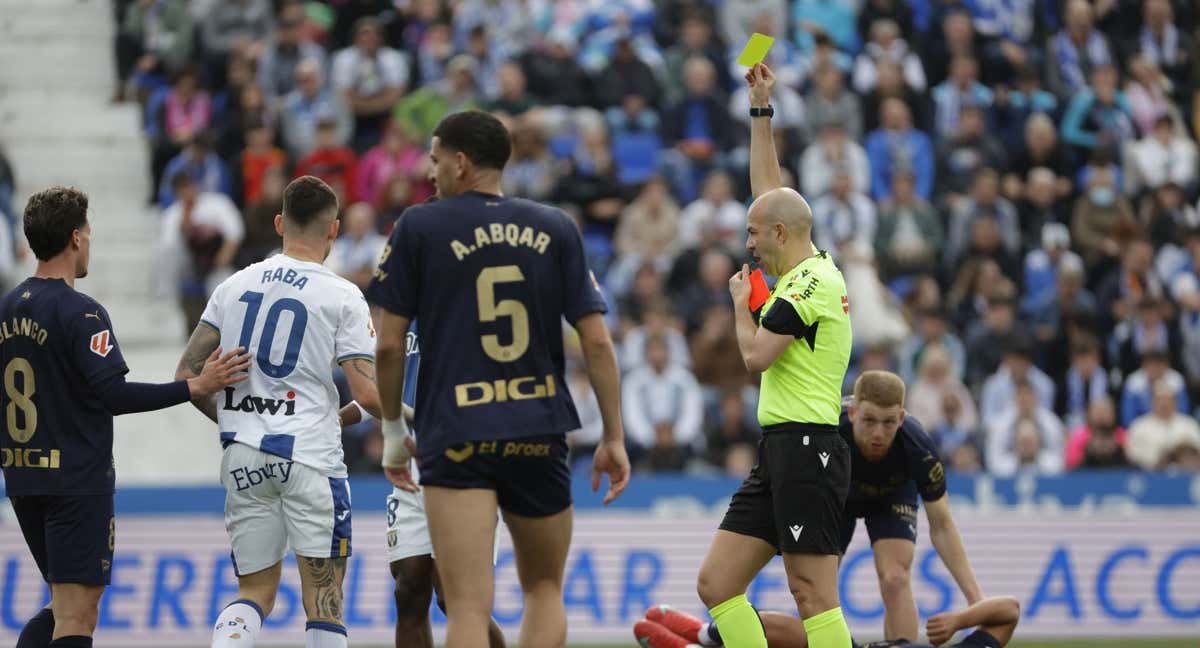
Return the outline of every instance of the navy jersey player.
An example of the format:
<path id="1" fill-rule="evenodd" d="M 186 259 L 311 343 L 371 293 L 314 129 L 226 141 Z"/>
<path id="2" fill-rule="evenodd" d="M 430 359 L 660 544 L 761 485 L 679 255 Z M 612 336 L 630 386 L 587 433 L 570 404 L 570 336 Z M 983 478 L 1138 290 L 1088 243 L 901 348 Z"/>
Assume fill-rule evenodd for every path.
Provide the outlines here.
<path id="1" fill-rule="evenodd" d="M 944 469 L 934 444 L 917 419 L 906 416 L 903 407 L 905 387 L 899 376 L 886 371 L 866 371 L 855 381 L 853 401 L 842 415 L 839 430 L 851 448 L 851 486 L 845 507 L 842 537 L 843 553 L 851 541 L 858 519 L 864 520 L 871 544 L 885 610 L 885 638 L 894 640 L 915 638 L 918 627 L 918 615 L 911 588 L 910 578 L 917 534 L 916 517 L 919 496 L 923 502 L 933 545 L 970 604 L 980 600 L 982 595 L 949 508 Z"/>
<path id="2" fill-rule="evenodd" d="M 394 581 L 394 601 L 396 608 L 395 648 L 433 648 L 434 644 L 429 615 L 431 599 L 437 589 L 440 606 L 442 601 L 422 494 L 395 487 L 386 500 L 387 519 L 386 544 L 390 571 Z M 417 322 L 413 322 L 406 336 L 406 355 L 403 400 L 406 420 L 412 420 L 420 361 L 420 345 Z M 489 643 L 491 648 L 503 648 L 506 644 L 500 627 L 492 620 L 489 625 Z"/>
<path id="3" fill-rule="evenodd" d="M 0 454 L 7 492 L 28 547 L 51 590 L 51 604 L 27 623 L 17 643 L 18 648 L 91 646 L 101 594 L 108 583 L 115 542 L 113 432 L 113 415 L 156 410 L 208 395 L 244 379 L 249 358 L 238 349 L 223 356 L 213 349 L 203 372 L 189 380 L 163 384 L 126 383 L 127 367 L 106 310 L 99 303 L 74 289 L 75 279 L 87 276 L 91 228 L 87 219 L 88 197 L 77 189 L 54 187 L 31 196 L 24 213 L 24 233 L 38 261 L 36 273 L 0 299 L 0 366 L 4 376 L 0 405 L 4 412 L 4 430 L 0 437 Z"/>
<path id="4" fill-rule="evenodd" d="M 447 648 L 485 647 L 493 592 L 492 556 L 498 508 L 511 532 L 525 606 L 520 645 L 530 648 L 563 645 L 567 633 L 561 582 L 573 523 L 565 433 L 580 425 L 564 381 L 563 317 L 579 331 L 589 375 L 603 415 L 604 437 L 593 459 L 593 487 L 598 489 L 601 472 L 610 476 L 609 502 L 625 488 L 629 471 L 619 413 L 619 378 L 612 343 L 603 320 L 605 304 L 586 264 L 581 238 L 571 219 L 559 210 L 500 194 L 501 173 L 512 150 L 508 132 L 496 118 L 475 110 L 446 116 L 435 129 L 431 150 L 432 174 L 440 200 L 409 208 L 399 220 L 367 294 L 383 309 L 377 353 L 380 395 L 384 409 L 384 465 L 389 474 L 407 473 L 406 428 L 401 415 L 406 333 L 412 320 L 420 321 L 422 358 L 416 395 L 415 428 L 429 528 L 448 609 Z"/>

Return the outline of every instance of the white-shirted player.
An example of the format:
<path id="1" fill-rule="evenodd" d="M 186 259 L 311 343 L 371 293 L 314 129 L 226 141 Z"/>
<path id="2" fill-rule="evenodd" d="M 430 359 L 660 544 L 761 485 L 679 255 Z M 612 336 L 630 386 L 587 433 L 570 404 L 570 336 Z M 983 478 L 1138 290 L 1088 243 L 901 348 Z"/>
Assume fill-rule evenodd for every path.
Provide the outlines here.
<path id="1" fill-rule="evenodd" d="M 387 548 L 391 574 L 394 580 L 394 597 L 396 609 L 395 648 L 434 648 L 429 612 L 431 600 L 436 590 L 440 607 L 442 600 L 422 493 L 395 487 L 387 500 Z M 414 321 L 407 334 L 405 376 L 403 399 L 405 418 L 411 422 L 420 363 L 418 325 Z M 493 619 L 489 626 L 489 648 L 505 648 L 506 644 L 502 631 Z M 409 461 L 413 484 L 418 481 L 418 470 L 414 461 Z"/>
<path id="2" fill-rule="evenodd" d="M 284 193 L 283 214 L 275 217 L 276 230 L 283 236 L 283 253 L 239 271 L 216 288 L 182 358 L 177 374 L 180 378 L 198 373 L 209 354 L 219 346 L 244 346 L 253 359 L 247 381 L 195 406 L 218 423 L 224 451 L 220 475 L 227 492 L 225 514 L 240 595 L 220 613 L 213 633 L 213 648 L 253 647 L 264 617 L 272 610 L 280 579 L 282 560 L 289 545 L 297 556 L 307 621 L 306 648 L 343 648 L 348 644 L 342 617 L 342 582 L 351 546 L 350 494 L 341 444 L 342 417 L 358 419 L 363 411 L 380 415 L 374 368 L 375 335 L 367 304 L 358 288 L 322 265 L 338 232 L 338 205 L 333 191 L 319 179 L 307 175 L 290 183 Z M 332 375 L 335 364 L 342 365 L 355 401 L 340 413 Z"/>

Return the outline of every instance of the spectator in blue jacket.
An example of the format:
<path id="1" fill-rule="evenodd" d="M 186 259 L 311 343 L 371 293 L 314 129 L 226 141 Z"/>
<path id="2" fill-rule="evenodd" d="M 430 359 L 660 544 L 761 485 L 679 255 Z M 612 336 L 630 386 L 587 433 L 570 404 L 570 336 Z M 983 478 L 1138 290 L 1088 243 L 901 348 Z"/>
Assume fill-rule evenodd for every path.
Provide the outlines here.
<path id="1" fill-rule="evenodd" d="M 1090 72 L 1100 66 L 1110 66 L 1115 62 L 1107 38 L 1095 27 L 1094 11 L 1089 0 L 1068 0 L 1065 10 L 1065 27 L 1049 39 L 1046 45 L 1047 77 L 1050 86 L 1059 96 L 1068 97 L 1086 89 Z"/>
<path id="2" fill-rule="evenodd" d="M 1093 71 L 1089 88 L 1075 95 L 1068 106 L 1062 122 L 1062 140 L 1066 143 L 1079 148 L 1086 158 L 1091 151 L 1100 148 L 1111 150 L 1114 159 L 1119 159 L 1120 144 L 1137 136 L 1130 107 L 1123 93 L 1118 90 L 1118 78 L 1116 68 L 1104 64 Z"/>
<path id="3" fill-rule="evenodd" d="M 164 171 L 158 191 L 159 206 L 164 209 L 176 202 L 171 180 L 183 171 L 194 181 L 202 193 L 221 193 L 232 198 L 232 186 L 229 168 L 213 150 L 210 138 L 204 134 L 198 134 L 183 151 L 169 161 Z"/>
<path id="4" fill-rule="evenodd" d="M 814 32 L 820 31 L 830 36 L 839 49 L 852 53 L 857 52 L 861 44 L 857 29 L 856 18 L 859 3 L 848 0 L 794 0 L 793 5 L 793 22 L 796 26 L 795 42 L 803 51 L 811 51 L 814 42 L 813 37 Z"/>
<path id="5" fill-rule="evenodd" d="M 936 137 L 947 138 L 956 134 L 958 126 L 959 116 L 963 108 L 971 106 L 984 110 L 985 114 L 993 105 L 993 94 L 991 90 L 978 81 L 978 63 L 974 58 L 963 56 L 955 56 L 950 65 L 950 74 L 948 79 L 932 89 L 932 97 L 935 107 L 935 117 Z"/>
<path id="6" fill-rule="evenodd" d="M 1170 367 L 1167 353 L 1161 350 L 1152 349 L 1145 352 L 1141 360 L 1141 368 L 1130 375 L 1125 381 L 1121 401 L 1121 426 L 1128 428 L 1135 419 L 1151 411 L 1155 386 L 1161 382 L 1175 392 L 1177 411 L 1187 414 L 1190 410 L 1189 400 L 1185 381 L 1181 374 Z"/>
<path id="7" fill-rule="evenodd" d="M 869 134 L 866 140 L 866 149 L 872 172 L 871 195 L 877 202 L 891 198 L 892 175 L 901 168 L 913 173 L 917 193 L 922 199 L 929 200 L 933 189 L 935 159 L 933 145 L 929 136 L 913 127 L 911 112 L 901 98 L 890 98 L 884 101 L 881 110 L 881 128 Z"/>

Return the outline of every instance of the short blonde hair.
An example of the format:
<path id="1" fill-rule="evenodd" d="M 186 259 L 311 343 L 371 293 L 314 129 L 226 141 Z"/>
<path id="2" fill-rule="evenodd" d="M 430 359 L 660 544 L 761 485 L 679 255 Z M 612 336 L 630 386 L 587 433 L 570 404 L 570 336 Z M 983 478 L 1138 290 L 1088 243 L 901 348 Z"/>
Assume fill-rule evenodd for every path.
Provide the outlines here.
<path id="1" fill-rule="evenodd" d="M 880 407 L 903 406 L 904 402 L 906 389 L 903 380 L 897 375 L 888 371 L 870 370 L 862 373 L 855 382 L 853 392 L 855 403 L 869 402 Z"/>

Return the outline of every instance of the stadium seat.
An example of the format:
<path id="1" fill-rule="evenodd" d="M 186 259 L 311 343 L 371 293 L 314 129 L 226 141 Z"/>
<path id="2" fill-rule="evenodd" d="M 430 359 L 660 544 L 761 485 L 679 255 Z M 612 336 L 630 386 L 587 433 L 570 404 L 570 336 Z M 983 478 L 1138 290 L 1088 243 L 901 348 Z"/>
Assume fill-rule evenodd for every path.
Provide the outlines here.
<path id="1" fill-rule="evenodd" d="M 640 132 L 616 133 L 612 139 L 612 153 L 617 169 L 618 181 L 624 185 L 640 184 L 659 171 L 661 140 L 656 134 Z"/>

